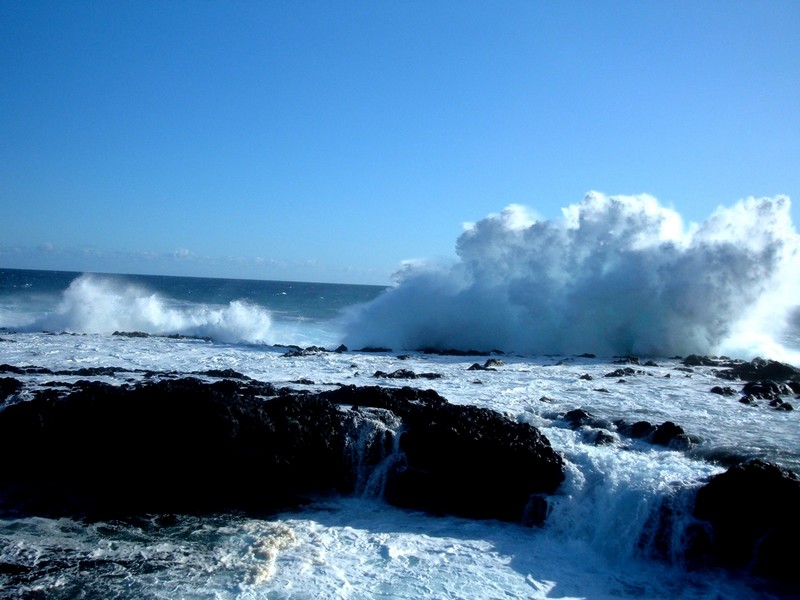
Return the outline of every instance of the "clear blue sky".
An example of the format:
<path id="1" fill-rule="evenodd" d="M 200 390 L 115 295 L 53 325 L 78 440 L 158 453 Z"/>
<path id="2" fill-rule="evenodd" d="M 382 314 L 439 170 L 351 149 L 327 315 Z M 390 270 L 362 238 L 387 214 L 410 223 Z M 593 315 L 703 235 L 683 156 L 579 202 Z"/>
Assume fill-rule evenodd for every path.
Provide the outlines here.
<path id="1" fill-rule="evenodd" d="M 138 1 L 58 2 L 1 0 L 0 9 L 0 267 L 40 268 L 373 283 L 386 283 L 403 259 L 452 257 L 461 225 L 519 202 L 550 218 L 594 189 L 609 195 L 649 193 L 695 222 L 744 197 L 786 194 L 800 205 L 800 7 L 798 0 L 619 2 L 328 1 L 204 2 Z"/>

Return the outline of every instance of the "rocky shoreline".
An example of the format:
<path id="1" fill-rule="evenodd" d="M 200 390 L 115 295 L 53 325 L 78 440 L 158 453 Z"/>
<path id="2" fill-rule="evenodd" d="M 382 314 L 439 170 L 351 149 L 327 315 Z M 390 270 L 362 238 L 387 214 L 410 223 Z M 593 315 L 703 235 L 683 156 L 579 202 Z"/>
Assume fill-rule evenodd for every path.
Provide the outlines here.
<path id="1" fill-rule="evenodd" d="M 100 368 L 55 373 L 36 367 L 0 366 L 0 452 L 0 508 L 6 516 L 41 515 L 101 519 L 143 514 L 204 513 L 232 510 L 263 514 L 298 506 L 320 495 L 363 493 L 367 479 L 384 500 L 397 506 L 471 518 L 496 519 L 540 526 L 547 520 L 548 498 L 557 493 L 565 475 L 564 461 L 537 428 L 484 408 L 454 405 L 432 390 L 339 385 L 322 392 L 292 390 L 257 381 L 230 370 L 185 374 L 142 372 L 140 380 L 116 386 L 90 378 L 119 375 L 120 370 Z M 687 546 L 687 560 L 697 564 L 717 564 L 796 584 L 800 582 L 786 548 L 800 533 L 800 479 L 792 472 L 758 460 L 734 465 L 698 488 L 693 514 L 698 523 L 695 538 Z M 734 361 L 690 356 L 683 365 L 714 367 L 722 380 L 742 382 L 741 398 L 751 397 L 788 404 L 786 397 L 800 392 L 800 370 L 772 361 Z M 591 413 L 579 408 L 563 416 L 570 427 L 613 427 L 624 435 L 675 448 L 690 442 L 680 426 L 673 423 L 597 423 Z M 38 385 L 22 402 L 6 402 L 27 390 L 25 381 L 12 376 L 32 374 L 87 377 L 83 380 Z"/>

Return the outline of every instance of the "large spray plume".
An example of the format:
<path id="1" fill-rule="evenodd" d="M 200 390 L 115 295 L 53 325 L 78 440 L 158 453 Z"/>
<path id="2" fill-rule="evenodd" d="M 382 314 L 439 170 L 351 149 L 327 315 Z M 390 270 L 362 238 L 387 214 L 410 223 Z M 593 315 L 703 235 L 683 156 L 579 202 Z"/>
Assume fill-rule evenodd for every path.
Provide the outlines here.
<path id="1" fill-rule="evenodd" d="M 780 354 L 780 348 L 772 341 L 782 328 L 793 306 L 797 304 L 799 240 L 791 221 L 788 197 L 743 200 L 729 208 L 720 208 L 703 223 L 685 226 L 679 214 L 647 195 L 608 197 L 593 191 L 579 203 L 564 209 L 562 220 L 538 220 L 516 204 L 469 227 L 457 241 L 458 262 L 451 265 L 408 264 L 397 276 L 397 285 L 360 311 L 349 326 L 348 346 L 375 345 L 406 349 L 498 349 L 537 353 L 574 353 L 666 355 L 695 353 Z"/>

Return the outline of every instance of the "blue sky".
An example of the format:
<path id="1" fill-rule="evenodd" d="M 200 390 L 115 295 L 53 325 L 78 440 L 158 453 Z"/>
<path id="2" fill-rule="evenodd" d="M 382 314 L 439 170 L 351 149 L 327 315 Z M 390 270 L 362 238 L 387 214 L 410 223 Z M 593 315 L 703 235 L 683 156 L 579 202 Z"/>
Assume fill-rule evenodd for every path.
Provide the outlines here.
<path id="1" fill-rule="evenodd" d="M 512 203 L 524 204 L 549 219 L 593 189 L 609 195 L 649 193 L 694 222 L 744 197 L 786 194 L 800 204 L 800 8 L 797 1 L 501 2 L 444 1 L 326 2 L 38 2 L 3 0 L 0 9 L 0 268 L 42 268 L 384 284 L 405 259 L 451 257 L 463 222 L 475 221 Z"/>

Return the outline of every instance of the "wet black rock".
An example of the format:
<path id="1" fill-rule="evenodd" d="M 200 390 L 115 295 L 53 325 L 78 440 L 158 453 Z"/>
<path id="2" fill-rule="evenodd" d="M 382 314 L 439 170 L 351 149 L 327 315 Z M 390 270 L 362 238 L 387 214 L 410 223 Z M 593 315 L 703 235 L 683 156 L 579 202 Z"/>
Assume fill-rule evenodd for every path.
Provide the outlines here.
<path id="1" fill-rule="evenodd" d="M 414 371 L 407 369 L 398 369 L 390 373 L 378 370 L 374 373 L 373 377 L 377 378 L 400 379 L 437 379 L 442 378 L 442 375 L 438 373 L 415 373 Z"/>
<path id="2" fill-rule="evenodd" d="M 715 386 L 711 388 L 710 392 L 716 394 L 724 396 L 731 396 L 736 395 L 737 392 L 732 388 L 728 387 Z"/>
<path id="3" fill-rule="evenodd" d="M 10 406 L 0 413 L 0 447 L 5 456 L 12 452 L 16 458 L 0 465 L 0 480 L 6 487 L 5 503 L 32 513 L 109 515 L 148 512 L 194 512 L 234 508 L 267 510 L 296 503 L 297 495 L 336 488 L 343 479 L 342 449 L 344 441 L 336 408 L 314 397 L 287 397 L 264 401 L 229 379 L 211 384 L 190 378 L 173 381 L 165 380 L 129 388 L 90 382 L 61 400 L 37 399 Z"/>
<path id="4" fill-rule="evenodd" d="M 796 545 L 800 535 L 800 481 L 795 474 L 758 459 L 729 468 L 726 472 L 714 477 L 697 492 L 694 514 L 697 518 L 709 522 L 712 530 L 711 549 L 712 556 L 725 566 L 750 569 L 755 574 L 800 584 L 800 575 L 796 563 Z"/>
<path id="5" fill-rule="evenodd" d="M 603 430 L 599 430 L 594 433 L 591 443 L 597 446 L 610 445 L 614 444 L 618 441 L 616 437 L 612 434 L 607 431 Z"/>
<path id="6" fill-rule="evenodd" d="M 503 361 L 496 359 L 487 359 L 482 366 L 480 363 L 474 363 L 466 370 L 475 371 L 473 370 L 493 371 L 497 371 L 497 368 L 503 365 Z"/>
<path id="7" fill-rule="evenodd" d="M 443 349 L 432 347 L 426 347 L 418 349 L 418 351 L 425 354 L 433 354 L 445 356 L 460 356 L 464 357 L 469 356 L 485 356 L 493 354 L 504 354 L 504 352 L 496 349 L 488 351 L 471 349 L 465 350 L 450 348 L 452 349 Z"/>
<path id="8" fill-rule="evenodd" d="M 352 415 L 368 406 L 393 412 L 402 422 L 400 442 L 403 457 L 389 474 L 385 498 L 396 505 L 468 517 L 535 521 L 544 514 L 541 497 L 531 506 L 532 496 L 554 493 L 564 478 L 563 461 L 539 430 L 483 408 L 453 405 L 431 390 L 347 386 L 323 393 L 295 392 L 252 380 L 223 379 L 212 383 L 189 377 L 115 386 L 94 381 L 77 381 L 68 389 L 53 387 L 0 411 L 0 453 L 15 459 L 0 462 L 0 508 L 17 513 L 106 517 L 148 513 L 197 513 L 231 509 L 264 512 L 295 506 L 311 494 L 353 492 Z"/>
<path id="9" fill-rule="evenodd" d="M 673 445 L 675 441 L 681 438 L 681 436 L 685 436 L 685 432 L 683 428 L 670 421 L 666 421 L 656 427 L 655 431 L 650 436 L 650 441 L 654 444 L 665 446 Z"/>
<path id="10" fill-rule="evenodd" d="M 488 409 L 471 406 L 452 405 L 433 391 L 410 388 L 391 390 L 384 388 L 347 386 L 321 395 L 338 404 L 349 404 L 387 409 L 400 417 L 404 423 L 399 445 L 405 456 L 405 464 L 395 472 L 388 482 L 386 499 L 395 505 L 476 518 L 491 518 L 518 521 L 525 515 L 532 519 L 530 511 L 526 509 L 532 495 L 554 493 L 564 479 L 564 461 L 552 448 L 547 438 L 531 425 L 515 421 Z"/>
<path id="11" fill-rule="evenodd" d="M 574 409 L 565 413 L 564 418 L 574 428 L 576 428 L 587 424 L 594 418 L 589 412 L 582 409 Z"/>
<path id="12" fill-rule="evenodd" d="M 631 424 L 627 424 L 623 422 L 619 422 L 617 423 L 620 433 L 627 436 L 635 439 L 639 439 L 648 437 L 656 430 L 656 426 L 646 421 L 639 421 Z"/>
<path id="13" fill-rule="evenodd" d="M 314 346 L 310 346 L 303 349 L 294 349 L 290 350 L 283 354 L 283 357 L 292 358 L 309 356 L 313 356 L 325 353 L 328 351 L 323 347 Z"/>
<path id="14" fill-rule="evenodd" d="M 756 358 L 749 362 L 741 362 L 733 364 L 725 365 L 727 368 L 720 370 L 716 370 L 715 373 L 718 377 L 729 380 L 751 381 L 766 380 L 785 382 L 791 381 L 796 382 L 800 381 L 800 369 L 788 364 L 772 360 L 768 360 Z"/>
<path id="15" fill-rule="evenodd" d="M 630 367 L 626 367 L 617 369 L 604 375 L 604 377 L 609 378 L 615 378 L 645 374 L 645 372 L 641 370 L 636 370 Z"/>
<path id="16" fill-rule="evenodd" d="M 726 357 L 712 357 L 700 355 L 693 355 L 688 356 L 683 360 L 683 364 L 688 367 L 702 366 L 721 367 L 732 367 L 741 363 L 743 361 L 734 361 Z"/>
<path id="17" fill-rule="evenodd" d="M 608 428 L 612 425 L 607 420 L 602 419 L 583 409 L 579 408 L 580 409 L 574 409 L 564 414 L 563 419 L 568 422 L 573 429 L 584 427 L 600 428 L 603 429 Z"/>
<path id="18" fill-rule="evenodd" d="M 632 356 L 626 356 L 622 357 L 616 357 L 616 360 L 613 360 L 614 364 L 627 364 L 640 365 L 640 361 L 638 357 Z"/>
<path id="19" fill-rule="evenodd" d="M 759 399 L 768 400 L 774 400 L 783 395 L 789 395 L 793 394 L 792 389 L 786 384 L 773 381 L 757 380 L 759 381 L 749 381 L 743 386 L 742 391 L 743 394 Z"/>
<path id="20" fill-rule="evenodd" d="M 4 402 L 6 399 L 22 390 L 23 386 L 22 382 L 14 378 L 8 377 L 2 377 L 0 380 L 0 402 Z"/>
<path id="21" fill-rule="evenodd" d="M 627 423 L 623 420 L 615 421 L 618 432 L 622 435 L 635 439 L 641 439 L 650 443 L 676 449 L 685 450 L 698 442 L 698 440 L 686 434 L 683 428 L 668 420 L 660 425 L 656 425 L 646 421 L 639 421 L 631 424 Z"/>

